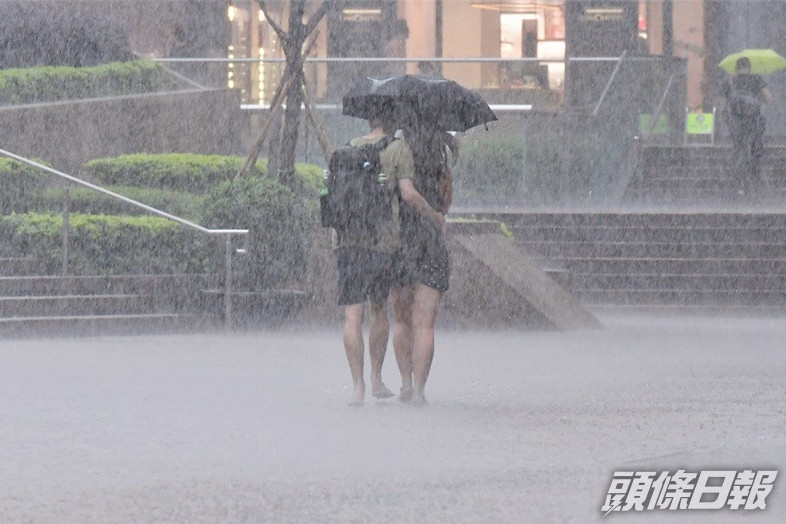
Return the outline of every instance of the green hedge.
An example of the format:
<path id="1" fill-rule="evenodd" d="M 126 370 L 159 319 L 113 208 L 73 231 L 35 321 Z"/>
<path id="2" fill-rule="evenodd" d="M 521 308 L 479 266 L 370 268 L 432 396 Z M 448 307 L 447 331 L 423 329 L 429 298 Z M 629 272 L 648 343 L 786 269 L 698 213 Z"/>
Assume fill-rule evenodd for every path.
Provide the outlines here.
<path id="1" fill-rule="evenodd" d="M 48 66 L 0 70 L 0 104 L 17 104 L 100 97 L 160 91 L 173 89 L 178 85 L 161 64 L 143 60 L 135 60 L 126 62 L 116 62 L 89 67 Z"/>
<path id="2" fill-rule="evenodd" d="M 298 164 L 297 169 L 304 190 L 296 193 L 263 175 L 266 161 L 258 161 L 254 175 L 232 180 L 243 158 L 202 155 L 129 155 L 122 157 L 91 162 L 87 172 L 94 178 L 137 183 L 117 186 L 98 180 L 99 184 L 131 198 L 210 228 L 249 228 L 250 234 L 245 243 L 249 255 L 236 257 L 235 269 L 238 287 L 245 289 L 297 287 L 305 272 L 313 233 L 318 229 L 316 217 L 317 190 L 321 183 L 322 169 L 312 165 Z M 72 213 L 70 219 L 70 268 L 76 274 L 110 274 L 156 272 L 211 272 L 223 265 L 223 239 L 188 230 L 169 220 L 148 215 L 118 216 L 137 212 L 130 204 L 114 202 L 111 198 L 86 188 L 72 187 L 69 192 Z M 43 187 L 28 199 L 42 211 L 0 217 L 0 232 L 12 252 L 42 259 L 48 271 L 57 271 L 61 263 L 62 189 L 58 187 Z M 204 192 L 199 194 L 163 188 L 165 186 Z"/>
<path id="3" fill-rule="evenodd" d="M 620 148 L 613 146 L 615 140 L 602 128 L 561 121 L 549 121 L 547 126 L 542 122 L 533 122 L 522 136 L 480 137 L 469 137 L 461 143 L 459 161 L 454 169 L 455 201 L 526 201 L 536 205 L 559 205 L 584 203 L 607 192 L 610 173 L 619 172 L 624 159 L 619 156 Z"/>
<path id="4" fill-rule="evenodd" d="M 84 175 L 100 185 L 114 185 L 158 188 L 202 194 L 207 193 L 214 185 L 233 179 L 245 161 L 245 157 L 183 153 L 153 154 L 138 153 L 108 158 L 95 159 L 87 162 L 83 168 Z M 316 197 L 322 184 L 322 168 L 313 164 L 296 163 L 295 169 L 301 185 L 297 190 L 306 198 Z M 258 160 L 250 176 L 259 176 L 267 173 L 267 159 L 262 158 Z"/>
<path id="5" fill-rule="evenodd" d="M 599 125 L 589 122 L 558 122 L 551 126 L 529 131 L 527 135 L 526 190 L 529 199 L 536 203 L 566 205 L 584 205 L 589 202 L 607 201 L 614 196 L 609 194 L 611 180 L 625 169 L 627 147 L 620 147 L 621 134 L 618 129 L 610 128 L 603 123 Z"/>
<path id="6" fill-rule="evenodd" d="M 0 214 L 9 214 L 13 212 L 23 212 L 29 210 L 33 200 L 50 181 L 45 173 L 38 169 L 5 157 L 0 157 Z"/>
<path id="7" fill-rule="evenodd" d="M 69 218 L 69 268 L 76 274 L 114 274 L 192 272 L 200 273 L 213 266 L 206 265 L 211 256 L 210 251 L 219 249 L 208 244 L 204 235 L 186 229 L 174 222 L 163 218 L 144 216 L 137 217 L 72 214 Z M 16 253 L 41 260 L 48 271 L 55 272 L 60 268 L 62 257 L 61 241 L 62 215 L 47 213 L 24 213 L 0 217 L 0 231 L 7 245 Z"/>
<path id="8" fill-rule="evenodd" d="M 316 197 L 323 186 L 323 168 L 313 164 L 301 163 L 296 163 L 295 168 L 296 173 L 298 174 L 303 183 L 305 190 L 304 196 L 309 197 Z"/>
<path id="9" fill-rule="evenodd" d="M 57 1 L 3 0 L 0 4 L 0 68 L 31 67 L 46 65 L 89 66 L 110 62 L 131 60 L 135 57 L 131 49 L 128 21 L 119 20 L 97 7 L 101 2 L 63 2 Z"/>
<path id="10" fill-rule="evenodd" d="M 461 141 L 459 160 L 454 169 L 454 200 L 464 200 L 508 198 L 516 195 L 523 189 L 524 171 L 524 144 L 522 140 L 508 137 L 483 138 Z"/>
<path id="11" fill-rule="evenodd" d="M 232 179 L 243 164 L 244 158 L 232 156 L 191 154 L 186 153 L 154 154 L 138 153 L 109 158 L 95 159 L 86 163 L 83 169 L 86 176 L 100 185 L 117 185 L 156 188 L 197 193 L 207 193 L 212 186 Z M 259 175 L 266 173 L 267 159 L 260 159 L 257 163 L 253 174 Z"/>
<path id="12" fill-rule="evenodd" d="M 108 186 L 104 188 L 173 215 L 193 221 L 200 222 L 205 202 L 207 196 L 162 189 L 125 186 Z M 70 211 L 92 214 L 117 215 L 136 215 L 149 214 L 145 210 L 91 189 L 83 187 L 71 187 L 69 191 Z M 41 211 L 62 209 L 63 201 L 63 190 L 59 187 L 49 187 L 32 197 L 32 209 Z"/>
<path id="13" fill-rule="evenodd" d="M 237 268 L 238 286 L 248 289 L 284 288 L 293 285 L 304 276 L 313 233 L 317 228 L 315 216 L 306 200 L 294 194 L 291 190 L 263 176 L 252 176 L 220 184 L 212 190 L 206 206 L 205 225 L 212 228 L 249 228 L 248 255 L 238 257 Z"/>

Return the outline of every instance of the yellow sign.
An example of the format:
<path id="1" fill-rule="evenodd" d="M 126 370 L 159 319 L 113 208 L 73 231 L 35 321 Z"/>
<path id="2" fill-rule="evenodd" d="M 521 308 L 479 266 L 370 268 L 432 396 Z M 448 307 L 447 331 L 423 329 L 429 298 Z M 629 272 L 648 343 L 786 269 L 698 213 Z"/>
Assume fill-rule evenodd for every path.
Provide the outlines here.
<path id="1" fill-rule="evenodd" d="M 686 133 L 693 135 L 709 135 L 713 134 L 714 126 L 714 117 L 713 113 L 688 113 L 686 116 Z"/>

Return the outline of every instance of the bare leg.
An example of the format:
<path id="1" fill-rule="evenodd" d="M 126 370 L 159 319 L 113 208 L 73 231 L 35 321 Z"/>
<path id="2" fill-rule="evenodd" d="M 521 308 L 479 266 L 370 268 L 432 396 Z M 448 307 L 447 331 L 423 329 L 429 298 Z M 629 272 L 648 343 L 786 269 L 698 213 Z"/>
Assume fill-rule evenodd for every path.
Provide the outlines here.
<path id="1" fill-rule="evenodd" d="M 353 382 L 353 393 L 351 398 L 350 405 L 362 405 L 364 400 L 365 388 L 363 368 L 364 368 L 364 346 L 362 332 L 362 325 L 364 310 L 364 304 L 353 304 L 345 307 L 345 313 L 343 333 L 343 340 Z"/>
<path id="2" fill-rule="evenodd" d="M 434 329 L 440 300 L 443 293 L 421 284 L 415 284 L 412 321 L 413 325 L 413 339 L 412 360 L 414 384 L 413 389 L 413 402 L 420 405 L 427 404 L 424 392 L 434 354 Z"/>
<path id="3" fill-rule="evenodd" d="M 413 385 L 412 351 L 413 344 L 412 310 L 414 290 L 414 286 L 406 286 L 391 291 L 394 314 L 393 345 L 397 363 L 402 379 L 402 384 L 400 400 L 405 402 L 411 400 Z"/>
<path id="4" fill-rule="evenodd" d="M 388 342 L 389 332 L 389 321 L 387 313 L 387 301 L 373 302 L 370 305 L 370 314 L 369 350 L 371 362 L 371 374 L 372 396 L 376 398 L 387 398 L 394 395 L 384 384 L 382 378 L 381 373 Z"/>

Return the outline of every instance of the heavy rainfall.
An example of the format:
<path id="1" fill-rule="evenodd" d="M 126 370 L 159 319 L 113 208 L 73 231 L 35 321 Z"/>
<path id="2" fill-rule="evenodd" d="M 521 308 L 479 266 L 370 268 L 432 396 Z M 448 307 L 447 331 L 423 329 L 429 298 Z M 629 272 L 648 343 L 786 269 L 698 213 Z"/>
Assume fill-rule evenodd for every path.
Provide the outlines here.
<path id="1" fill-rule="evenodd" d="M 786 462 L 786 319 L 786 39 L 786 0 L 693 0 L 28 0 L 0 4 L 0 522 L 589 522 L 610 519 L 638 522 L 785 522 L 786 513 L 780 469 Z"/>

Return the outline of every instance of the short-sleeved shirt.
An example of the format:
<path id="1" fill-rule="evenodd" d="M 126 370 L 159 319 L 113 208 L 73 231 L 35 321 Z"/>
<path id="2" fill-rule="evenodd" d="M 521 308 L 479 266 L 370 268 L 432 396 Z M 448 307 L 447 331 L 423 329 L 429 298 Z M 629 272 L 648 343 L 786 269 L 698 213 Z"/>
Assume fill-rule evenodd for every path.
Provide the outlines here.
<path id="1" fill-rule="evenodd" d="M 755 108 L 751 114 L 746 116 L 736 115 L 734 107 L 730 108 L 733 115 L 738 118 L 749 119 L 754 119 L 758 118 L 761 103 L 759 97 L 761 91 L 767 87 L 765 80 L 760 75 L 743 73 L 736 75 L 723 84 L 723 96 L 731 102 L 732 94 L 733 89 L 737 95 L 744 95 L 745 98 L 751 97 L 751 105 Z"/>
<path id="2" fill-rule="evenodd" d="M 379 228 L 376 240 L 360 233 L 343 232 L 339 233 L 334 231 L 334 248 L 349 247 L 360 247 L 384 253 L 393 254 L 399 246 L 400 237 L 399 201 L 396 192 L 392 191 L 390 220 Z M 412 179 L 414 175 L 414 163 L 411 150 L 404 140 L 399 139 L 394 141 L 380 153 L 381 172 L 387 175 L 389 187 L 394 191 L 400 179 Z M 382 137 L 371 139 L 360 137 L 350 141 L 350 145 L 357 147 L 378 142 Z"/>
<path id="3" fill-rule="evenodd" d="M 767 86 L 765 81 L 761 75 L 751 74 L 738 74 L 733 77 L 730 82 L 725 82 L 723 86 L 723 94 L 727 99 L 731 94 L 732 85 L 737 89 L 747 94 L 754 96 L 758 96 L 761 92 Z"/>

